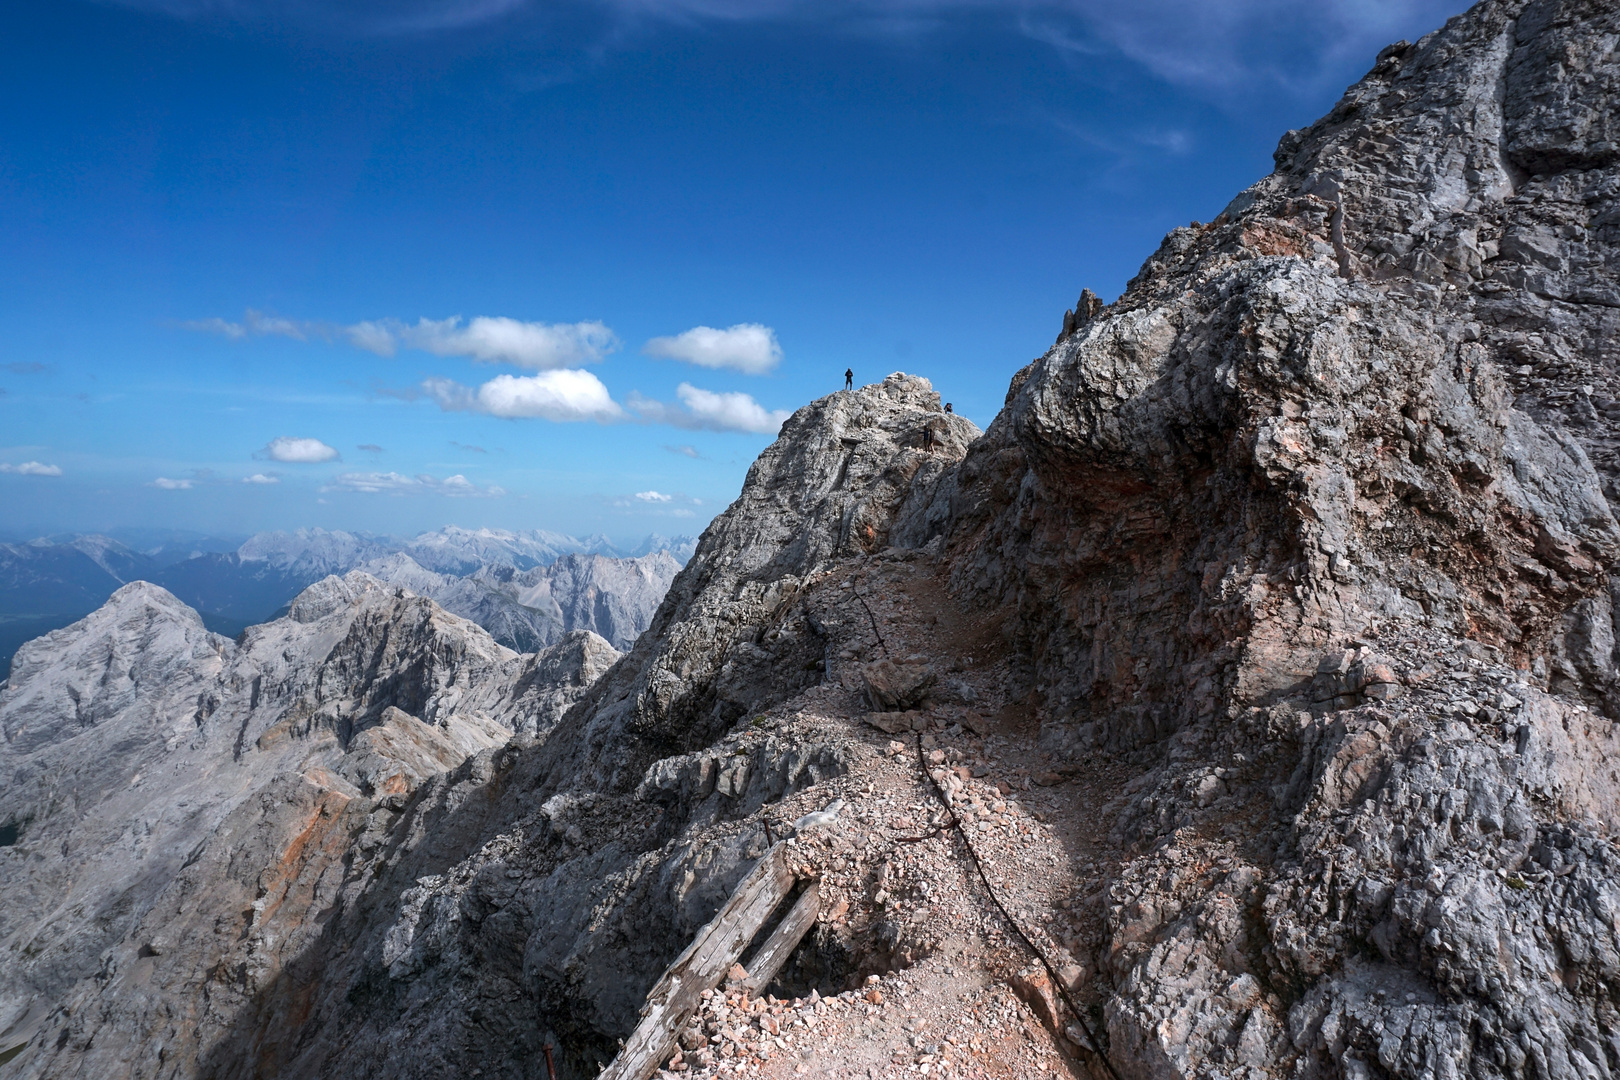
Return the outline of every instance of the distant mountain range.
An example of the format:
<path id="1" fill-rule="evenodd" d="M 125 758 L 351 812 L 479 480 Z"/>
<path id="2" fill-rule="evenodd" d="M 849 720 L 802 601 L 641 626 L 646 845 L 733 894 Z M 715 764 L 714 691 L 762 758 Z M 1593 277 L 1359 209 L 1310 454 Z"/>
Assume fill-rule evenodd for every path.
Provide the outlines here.
<path id="1" fill-rule="evenodd" d="M 593 630 L 622 651 L 644 630 L 674 575 L 695 550 L 695 538 L 652 535 L 631 551 L 620 550 L 603 536 L 580 538 L 544 530 L 512 531 L 450 527 L 408 538 L 318 529 L 259 533 L 231 548 L 229 539 L 149 530 L 116 535 L 65 534 L 0 545 L 0 676 L 20 643 L 75 621 L 101 606 L 115 590 L 136 579 L 159 584 L 200 613 L 209 630 L 234 636 L 245 627 L 270 620 L 303 589 L 327 576 L 359 569 L 437 601 L 442 606 L 487 628 L 501 643 L 523 652 L 543 648 L 575 628 Z"/>

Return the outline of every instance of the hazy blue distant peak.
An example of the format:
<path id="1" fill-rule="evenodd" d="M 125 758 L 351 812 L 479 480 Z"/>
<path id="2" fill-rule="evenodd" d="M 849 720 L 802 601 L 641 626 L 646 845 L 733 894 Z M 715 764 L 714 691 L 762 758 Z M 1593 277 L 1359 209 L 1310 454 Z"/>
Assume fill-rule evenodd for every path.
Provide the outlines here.
<path id="1" fill-rule="evenodd" d="M 666 550 L 683 563 L 695 547 L 695 539 L 684 536 L 669 538 L 653 533 L 632 550 L 625 550 L 601 533 L 582 538 L 547 530 L 472 529 L 452 525 L 407 539 L 316 528 L 261 533 L 252 537 L 236 551 L 242 562 L 265 562 L 276 568 L 341 573 L 371 560 L 397 553 L 408 554 L 420 567 L 440 573 L 464 573 L 481 566 L 511 566 L 519 570 L 548 564 L 567 554 L 599 554 L 613 557 L 638 556 Z"/>
<path id="2" fill-rule="evenodd" d="M 63 534 L 32 539 L 23 544 L 1 545 L 9 549 L 12 557 L 5 561 L 12 566 L 19 558 L 24 562 L 32 562 L 71 550 L 85 556 L 89 561 L 119 582 L 131 580 L 151 565 L 151 560 L 111 537 L 99 534 Z M 0 588 L 4 588 L 4 579 L 0 577 Z"/>
<path id="3" fill-rule="evenodd" d="M 603 533 L 581 538 L 549 530 L 471 529 L 453 525 L 409 538 L 318 528 L 270 531 L 254 534 L 235 548 L 234 554 L 241 563 L 265 563 L 278 569 L 314 573 L 342 573 L 362 563 L 397 553 L 407 553 L 422 567 L 444 573 L 485 565 L 511 565 L 520 569 L 551 563 L 566 554 L 599 554 L 614 557 L 635 557 L 666 550 L 683 564 L 696 548 L 696 537 L 653 533 L 632 548 L 620 547 Z M 122 580 L 145 559 L 161 566 L 204 554 L 225 553 L 223 539 L 200 534 L 182 537 L 148 548 L 138 548 L 114 536 L 98 533 L 70 533 L 35 538 L 17 546 L 38 549 L 68 547 L 80 552 Z"/>
<path id="4" fill-rule="evenodd" d="M 311 528 L 287 532 L 279 531 L 254 534 L 236 550 L 237 557 L 244 562 L 262 561 L 278 568 L 298 567 L 331 572 L 344 572 L 359 562 L 402 549 L 403 542 L 390 537 L 376 537 L 337 530 Z"/>
<path id="5" fill-rule="evenodd" d="M 521 568 L 550 563 L 562 555 L 589 550 L 589 543 L 568 535 L 544 530 L 515 531 L 483 528 L 474 530 L 455 526 L 448 526 L 438 531 L 423 533 L 402 545 L 422 566 L 439 571 L 464 569 L 476 565 L 511 565 Z"/>
<path id="6" fill-rule="evenodd" d="M 89 534 L 75 537 L 68 545 L 81 552 L 107 572 L 122 581 L 129 581 L 140 575 L 151 563 L 150 559 L 113 538 L 98 534 Z"/>
<path id="7" fill-rule="evenodd" d="M 671 538 L 658 533 L 652 533 L 647 536 L 644 541 L 629 553 L 633 556 L 638 557 L 660 551 L 667 551 L 679 562 L 684 565 L 696 550 L 697 538 L 685 534 Z"/>
<path id="8" fill-rule="evenodd" d="M 580 543 L 577 539 L 569 535 L 548 530 L 508 530 L 487 528 L 470 529 L 455 525 L 448 525 L 438 530 L 420 533 L 415 539 L 415 543 L 443 542 L 460 543 L 492 542 L 502 544 L 551 544 L 555 546 L 566 546 Z"/>
<path id="9" fill-rule="evenodd" d="M 549 564 L 568 554 L 595 554 L 613 557 L 637 557 L 657 551 L 668 551 L 683 564 L 695 548 L 695 539 L 687 536 L 670 538 L 654 533 L 632 549 L 622 548 L 604 534 L 595 534 L 582 538 L 546 530 L 511 531 L 486 528 L 475 530 L 450 525 L 443 529 L 421 535 L 401 545 L 421 566 L 441 571 L 458 567 L 511 565 L 518 569 Z"/>

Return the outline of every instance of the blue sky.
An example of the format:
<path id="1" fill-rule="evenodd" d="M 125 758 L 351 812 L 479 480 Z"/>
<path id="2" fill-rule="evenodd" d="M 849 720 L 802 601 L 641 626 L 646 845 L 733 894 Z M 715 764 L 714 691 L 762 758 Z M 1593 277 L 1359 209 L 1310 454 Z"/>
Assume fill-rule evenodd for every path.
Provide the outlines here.
<path id="1" fill-rule="evenodd" d="M 317 526 L 406 533 L 450 523 L 636 536 L 697 530 L 728 503 L 780 415 L 840 386 L 846 365 L 865 383 L 899 369 L 921 374 L 981 426 L 995 415 L 1011 373 L 1047 348 L 1082 286 L 1112 299 L 1170 227 L 1214 216 L 1236 192 L 1266 173 L 1279 134 L 1322 115 L 1386 42 L 1427 33 L 1464 5 L 1433 0 L 1230 1 L 712 0 L 318 0 L 65 2 L 0 7 L 0 352 L 0 531 L 88 530 L 137 525 L 232 532 Z"/>

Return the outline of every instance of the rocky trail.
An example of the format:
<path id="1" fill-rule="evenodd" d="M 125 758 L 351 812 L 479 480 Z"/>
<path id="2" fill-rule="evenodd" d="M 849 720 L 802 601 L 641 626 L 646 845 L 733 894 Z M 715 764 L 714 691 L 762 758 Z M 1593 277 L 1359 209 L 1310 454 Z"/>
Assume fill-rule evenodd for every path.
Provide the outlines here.
<path id="1" fill-rule="evenodd" d="M 1100 945 L 1102 883 L 1119 858 L 1101 825 L 1130 772 L 1101 762 L 1071 768 L 1034 748 L 1038 729 L 1028 704 L 1006 701 L 1007 647 L 998 629 L 951 599 L 936 556 L 897 552 L 838 564 L 804 588 L 804 600 L 853 630 L 825 684 L 753 719 L 753 729 L 788 737 L 837 731 L 864 748 L 849 773 L 784 801 L 771 811 L 775 835 L 793 835 L 792 821 L 838 798 L 844 803 L 835 822 L 807 828 L 788 842 L 793 860 L 821 883 L 825 926 L 831 934 L 863 942 L 874 971 L 845 974 L 859 986 L 779 1001 L 771 992 L 753 1000 L 722 988 L 705 1000 L 700 1033 L 688 1032 L 667 1074 L 860 1077 L 916 1074 L 1034 1078 L 1084 1071 L 1093 1053 L 1058 999 L 1049 977 L 987 893 L 973 862 L 981 860 L 999 898 L 1087 1006 L 1100 1002 L 1093 969 L 1076 961 Z M 867 687 L 867 666 L 893 656 L 928 671 L 935 683 L 906 711 L 876 712 Z M 802 982 L 804 974 L 789 971 L 781 982 Z"/>
<path id="2" fill-rule="evenodd" d="M 783 736 L 840 733 L 862 748 L 848 773 L 782 801 L 768 815 L 778 836 L 791 834 L 791 821 L 838 798 L 844 805 L 835 822 L 806 829 L 789 842 L 796 862 L 821 883 L 825 930 L 871 967 L 845 974 L 852 987 L 814 989 L 815 972 L 793 971 L 752 1000 L 733 985 L 712 991 L 661 1075 L 1054 1077 L 1111 1075 L 1039 962 L 986 891 L 973 865 L 981 861 L 999 899 L 1081 1005 L 1092 1032 L 1106 1030 L 1111 967 L 1126 967 L 1160 931 L 1176 892 L 1247 888 L 1287 860 L 1288 831 L 1275 804 L 1287 805 L 1287 792 L 1244 792 L 1244 755 L 1218 756 L 1232 767 L 1193 767 L 1178 778 L 1193 807 L 1223 803 L 1223 811 L 1165 833 L 1143 861 L 1141 843 L 1122 844 L 1117 822 L 1130 803 L 1151 805 L 1165 789 L 1165 766 L 1146 770 L 1102 753 L 1073 762 L 1040 750 L 1036 711 L 1023 701 L 1006 701 L 1007 654 L 996 628 L 950 600 L 937 558 L 914 551 L 838 564 L 805 590 L 805 599 L 853 629 L 826 684 L 755 718 L 751 727 Z M 1417 755 L 1452 756 L 1483 738 L 1509 757 L 1537 758 L 1537 741 L 1579 722 L 1602 737 L 1588 766 L 1601 789 L 1615 790 L 1613 726 L 1583 706 L 1558 707 L 1498 650 L 1395 626 L 1323 658 L 1310 693 L 1317 708 L 1287 719 L 1337 742 L 1328 775 L 1354 788 L 1376 774 L 1392 733 L 1426 716 L 1447 718 L 1438 738 Z M 1586 858 L 1605 868 L 1620 865 L 1614 822 L 1593 822 L 1608 838 L 1565 861 L 1556 847 L 1492 846 L 1489 835 L 1525 834 L 1505 815 L 1464 846 L 1510 896 L 1548 894 Z M 1264 1067 L 1287 1020 L 1288 1005 L 1248 972 L 1213 989 L 1249 1017 L 1232 1032 L 1227 1057 L 1239 1069 Z M 867 666 L 890 655 L 945 674 L 906 712 L 873 711 Z M 1430 991 L 1403 1002 L 1410 1036 L 1420 1037 L 1424 1011 L 1445 1008 Z M 1425 884 L 1425 897 L 1459 896 L 1457 872 L 1436 869 Z M 1168 1015 L 1185 1038 L 1196 1037 L 1196 1017 Z M 1383 1028 L 1376 1007 L 1344 1020 Z M 941 789 L 962 824 L 954 828 Z"/>

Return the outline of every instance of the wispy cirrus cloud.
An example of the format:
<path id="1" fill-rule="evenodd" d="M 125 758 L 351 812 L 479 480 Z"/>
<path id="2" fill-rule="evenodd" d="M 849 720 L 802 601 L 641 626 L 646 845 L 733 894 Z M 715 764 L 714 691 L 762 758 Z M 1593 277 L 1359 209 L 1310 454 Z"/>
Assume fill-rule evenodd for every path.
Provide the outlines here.
<path id="1" fill-rule="evenodd" d="M 64 472 L 59 466 L 32 460 L 16 464 L 6 463 L 0 463 L 0 473 L 5 473 L 30 476 L 51 477 L 60 477 Z"/>
<path id="2" fill-rule="evenodd" d="M 1367 67 L 1376 49 L 1399 36 L 1417 37 L 1467 6 L 1465 0 L 1241 0 L 1140 0 L 1126 5 L 1110 0 L 582 0 L 574 10 L 598 15 L 581 21 L 573 46 L 593 56 L 665 29 L 707 24 L 791 22 L 803 30 L 894 39 L 908 45 L 924 34 L 945 33 L 972 17 L 976 33 L 983 33 L 986 15 L 1005 31 L 1089 60 L 1115 52 L 1169 83 L 1220 92 L 1264 88 L 1308 92 L 1349 78 L 1345 65 Z M 111 0 L 120 4 L 190 20 L 266 25 L 348 36 L 414 35 L 506 23 L 514 29 L 546 22 L 555 8 L 535 0 Z"/>
<path id="3" fill-rule="evenodd" d="M 1193 0 L 1141 0 L 1127 5 L 1101 0 L 1056 0 L 1015 5 L 1018 28 L 1028 37 L 1088 61 L 1107 51 L 1117 52 L 1168 83 L 1226 95 L 1262 89 L 1308 94 L 1343 81 L 1369 66 L 1378 48 L 1403 34 L 1414 37 L 1435 27 L 1468 5 L 1460 0 L 1320 0 L 1306 5 L 1293 0 L 1224 0 L 1220 4 Z"/>
<path id="4" fill-rule="evenodd" d="M 164 490 L 190 490 L 195 486 L 195 480 L 187 478 L 177 479 L 160 476 L 151 481 L 149 486 Z"/>
<path id="5" fill-rule="evenodd" d="M 217 334 L 232 340 L 241 340 L 254 336 L 282 336 L 301 341 L 307 340 L 312 336 L 326 336 L 321 324 L 296 322 L 282 317 L 270 315 L 249 308 L 241 321 L 231 321 L 217 317 L 181 322 L 181 328 L 198 332 Z"/>
<path id="6" fill-rule="evenodd" d="M 191 21 L 274 25 L 334 34 L 375 36 L 416 34 L 475 27 L 530 7 L 527 0 L 316 0 L 106 0 L 117 5 Z"/>
<path id="7" fill-rule="evenodd" d="M 442 479 L 424 473 L 411 476 L 391 472 L 355 472 L 340 474 L 319 489 L 324 493 L 385 494 L 392 495 L 435 494 L 451 497 L 498 497 L 506 494 L 505 490 L 496 485 L 480 486 L 459 473 Z"/>
<path id="8" fill-rule="evenodd" d="M 698 326 L 673 336 L 653 337 L 642 349 L 649 356 L 678 360 L 703 367 L 732 369 L 749 374 L 764 374 L 774 369 L 782 360 L 782 351 L 772 328 L 758 323 L 743 323 L 721 329 L 705 326 Z"/>
<path id="9" fill-rule="evenodd" d="M 401 347 L 414 348 L 441 356 L 460 356 L 487 363 L 506 363 L 534 369 L 555 369 L 600 361 L 620 346 L 613 331 L 600 321 L 557 324 L 526 322 L 506 317 L 476 317 L 467 322 L 458 316 L 440 320 L 419 319 L 413 326 L 392 320 L 360 323 L 343 329 L 351 344 L 388 357 Z"/>
<path id="10" fill-rule="evenodd" d="M 181 322 L 180 327 L 196 332 L 215 334 L 234 341 L 274 335 L 300 341 L 340 341 L 381 356 L 393 356 L 402 349 L 414 349 L 440 356 L 457 356 L 487 363 L 504 363 L 541 370 L 598 362 L 621 346 L 618 337 L 603 322 L 594 320 L 571 323 L 550 323 L 525 321 L 503 316 L 451 317 L 444 319 L 419 318 L 414 324 L 390 317 L 345 324 L 290 319 L 249 309 L 238 322 L 217 317 Z"/>
<path id="11" fill-rule="evenodd" d="M 748 394 L 740 392 L 718 393 L 698 388 L 683 382 L 676 388 L 680 405 L 672 405 L 633 393 L 626 402 L 644 421 L 694 430 L 775 434 L 791 414 L 788 410 L 768 410 Z"/>

